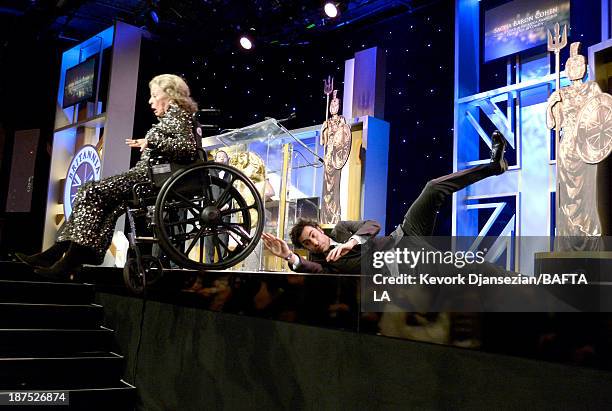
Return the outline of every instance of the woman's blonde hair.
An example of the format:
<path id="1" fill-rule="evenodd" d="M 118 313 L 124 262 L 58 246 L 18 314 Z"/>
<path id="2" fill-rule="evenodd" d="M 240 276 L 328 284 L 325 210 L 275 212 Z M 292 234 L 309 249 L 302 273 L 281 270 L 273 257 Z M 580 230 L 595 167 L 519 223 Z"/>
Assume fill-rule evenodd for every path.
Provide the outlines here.
<path id="1" fill-rule="evenodd" d="M 154 77 L 149 83 L 150 88 L 154 85 L 158 86 L 166 95 L 180 107 L 191 113 L 197 111 L 198 107 L 196 102 L 190 97 L 190 89 L 184 80 L 179 76 L 171 74 L 163 74 Z"/>

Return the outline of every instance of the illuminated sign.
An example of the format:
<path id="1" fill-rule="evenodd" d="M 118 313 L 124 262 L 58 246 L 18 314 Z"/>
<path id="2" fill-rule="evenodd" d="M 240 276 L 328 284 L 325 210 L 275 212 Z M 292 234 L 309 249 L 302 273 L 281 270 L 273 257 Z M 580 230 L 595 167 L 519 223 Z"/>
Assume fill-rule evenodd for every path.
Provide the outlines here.
<path id="1" fill-rule="evenodd" d="M 547 30 L 552 28 L 558 22 L 562 28 L 564 24 L 569 26 L 570 18 L 570 0 L 515 0 L 485 12 L 484 43 L 484 62 L 517 53 L 521 51 L 547 43 Z"/>
<path id="2" fill-rule="evenodd" d="M 92 101 L 95 96 L 95 92 L 97 73 L 97 59 L 95 55 L 87 60 L 67 70 L 65 76 L 63 100 L 63 108 L 71 106 L 84 101 Z"/>

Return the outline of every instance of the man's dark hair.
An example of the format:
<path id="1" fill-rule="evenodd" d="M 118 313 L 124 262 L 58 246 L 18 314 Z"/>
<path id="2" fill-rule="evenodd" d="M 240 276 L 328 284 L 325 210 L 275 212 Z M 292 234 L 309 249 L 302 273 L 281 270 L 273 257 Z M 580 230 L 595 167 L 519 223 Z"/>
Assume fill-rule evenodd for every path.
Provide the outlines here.
<path id="1" fill-rule="evenodd" d="M 303 246 L 300 241 L 299 238 L 301 235 L 304 228 L 308 226 L 316 228 L 321 228 L 318 222 L 314 220 L 311 220 L 300 218 L 290 231 L 290 237 L 292 242 L 295 247 L 301 247 Z"/>

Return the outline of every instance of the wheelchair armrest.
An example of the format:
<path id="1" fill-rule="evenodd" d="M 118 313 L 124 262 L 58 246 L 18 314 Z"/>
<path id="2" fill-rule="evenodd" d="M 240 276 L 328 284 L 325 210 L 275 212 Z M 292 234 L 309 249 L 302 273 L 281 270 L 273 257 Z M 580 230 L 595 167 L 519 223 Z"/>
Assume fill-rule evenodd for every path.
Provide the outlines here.
<path id="1" fill-rule="evenodd" d="M 157 164 L 163 163 L 167 163 L 169 162 L 167 158 L 163 156 L 159 155 L 155 156 L 153 156 L 149 157 L 148 162 L 148 166 L 150 167 Z"/>

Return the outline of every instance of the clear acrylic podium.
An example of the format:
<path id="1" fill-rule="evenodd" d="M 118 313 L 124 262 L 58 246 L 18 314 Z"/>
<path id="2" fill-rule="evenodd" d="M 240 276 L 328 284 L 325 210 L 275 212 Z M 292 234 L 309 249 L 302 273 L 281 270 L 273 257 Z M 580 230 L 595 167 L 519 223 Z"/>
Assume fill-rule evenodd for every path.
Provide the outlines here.
<path id="1" fill-rule="evenodd" d="M 263 121 L 238 129 L 229 130 L 219 135 L 202 138 L 202 147 L 213 155 L 219 150 L 225 151 L 229 157 L 229 164 L 243 172 L 255 183 L 265 204 L 265 222 L 264 231 L 284 239 L 290 244 L 288 231 L 298 218 L 318 219 L 319 215 L 321 186 L 323 178 L 322 148 L 319 144 L 319 126 L 290 131 L 275 119 L 269 118 Z M 249 271 L 278 271 L 287 270 L 286 264 L 280 259 L 269 254 L 260 243 L 245 261 L 234 267 L 234 270 Z"/>

